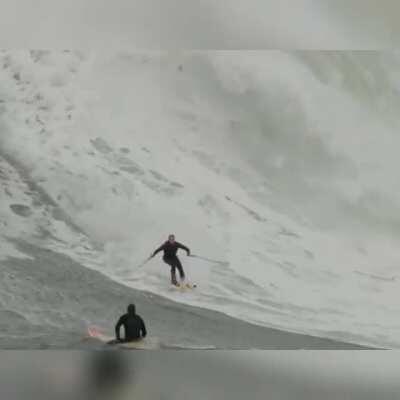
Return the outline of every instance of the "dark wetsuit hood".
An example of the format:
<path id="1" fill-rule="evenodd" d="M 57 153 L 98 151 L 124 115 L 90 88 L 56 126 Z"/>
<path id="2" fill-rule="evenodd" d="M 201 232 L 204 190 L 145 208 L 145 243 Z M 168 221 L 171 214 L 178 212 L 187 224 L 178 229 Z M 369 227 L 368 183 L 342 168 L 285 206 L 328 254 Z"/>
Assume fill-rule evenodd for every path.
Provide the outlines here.
<path id="1" fill-rule="evenodd" d="M 136 308 L 134 304 L 130 304 L 127 309 L 127 313 L 130 315 L 135 315 L 136 313 Z"/>

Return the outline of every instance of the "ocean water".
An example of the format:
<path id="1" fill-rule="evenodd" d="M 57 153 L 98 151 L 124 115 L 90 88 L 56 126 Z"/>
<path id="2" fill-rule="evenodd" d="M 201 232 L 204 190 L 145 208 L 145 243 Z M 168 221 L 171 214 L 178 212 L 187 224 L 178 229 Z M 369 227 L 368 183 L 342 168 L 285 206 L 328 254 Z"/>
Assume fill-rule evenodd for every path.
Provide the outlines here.
<path id="1" fill-rule="evenodd" d="M 217 51 L 92 53 L 88 52 L 3 51 L 0 56 L 0 182 L 4 194 L 0 203 L 0 259 L 5 263 L 9 257 L 30 257 L 17 248 L 14 239 L 60 252 L 120 283 L 190 305 L 220 311 L 243 320 L 275 328 L 375 346 L 397 347 L 400 342 L 400 326 L 396 321 L 399 309 L 395 300 L 399 285 L 397 240 L 400 230 L 398 164 L 399 55 L 395 52 L 347 52 Z M 178 240 L 190 247 L 194 254 L 217 261 L 180 257 L 189 278 L 199 286 L 193 291 L 182 293 L 170 289 L 168 269 L 159 257 L 139 266 L 170 233 L 175 233 Z M 2 273 L 0 299 L 3 310 L 18 313 L 40 325 L 50 323 L 38 304 L 20 304 L 24 296 L 15 296 L 15 277 Z"/>

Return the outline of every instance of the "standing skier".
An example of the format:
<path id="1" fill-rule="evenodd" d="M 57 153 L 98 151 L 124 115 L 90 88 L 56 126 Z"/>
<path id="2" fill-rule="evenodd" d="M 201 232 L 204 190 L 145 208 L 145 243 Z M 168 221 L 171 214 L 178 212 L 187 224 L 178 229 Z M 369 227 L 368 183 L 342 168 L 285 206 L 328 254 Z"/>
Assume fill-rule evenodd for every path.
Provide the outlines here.
<path id="1" fill-rule="evenodd" d="M 152 258 L 161 251 L 164 251 L 163 261 L 171 267 L 171 283 L 176 286 L 179 286 L 177 281 L 176 274 L 176 269 L 178 269 L 181 281 L 184 281 L 185 275 L 182 265 L 177 255 L 178 249 L 182 249 L 186 251 L 188 256 L 190 256 L 190 249 L 182 244 L 175 241 L 175 236 L 172 234 L 170 234 L 167 241 L 154 251 L 150 257 Z"/>

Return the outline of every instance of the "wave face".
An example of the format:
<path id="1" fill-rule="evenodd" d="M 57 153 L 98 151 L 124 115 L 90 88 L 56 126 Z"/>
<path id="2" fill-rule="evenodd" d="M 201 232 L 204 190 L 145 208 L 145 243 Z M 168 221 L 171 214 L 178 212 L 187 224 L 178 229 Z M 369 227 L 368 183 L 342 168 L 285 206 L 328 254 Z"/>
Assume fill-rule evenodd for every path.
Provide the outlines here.
<path id="1" fill-rule="evenodd" d="M 399 57 L 397 53 L 361 52 L 156 52 L 97 54 L 77 52 L 5 51 L 0 54 L 0 182 L 3 192 L 0 211 L 1 259 L 27 256 L 16 249 L 13 240 L 21 240 L 59 251 L 123 284 L 157 293 L 176 300 L 213 309 L 258 324 L 366 344 L 395 347 L 400 343 L 400 329 L 394 322 L 399 310 L 394 300 L 399 286 L 397 239 L 400 232 L 400 190 L 396 174 L 398 162 Z M 181 257 L 188 275 L 198 286 L 195 291 L 181 293 L 168 289 L 169 270 L 158 259 L 138 267 L 171 231 L 196 254 L 219 262 Z M 24 317 L 17 301 L 10 307 L 13 290 L 9 280 L 4 281 L 1 301 L 8 304 L 7 312 Z"/>

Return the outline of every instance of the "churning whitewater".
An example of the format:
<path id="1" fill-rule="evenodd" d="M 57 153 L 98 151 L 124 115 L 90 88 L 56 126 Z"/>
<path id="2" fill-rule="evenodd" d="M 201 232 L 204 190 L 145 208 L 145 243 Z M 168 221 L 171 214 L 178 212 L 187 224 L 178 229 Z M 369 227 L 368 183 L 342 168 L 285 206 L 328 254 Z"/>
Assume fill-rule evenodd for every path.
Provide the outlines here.
<path id="1" fill-rule="evenodd" d="M 400 345 L 400 326 L 397 322 L 400 308 L 395 300 L 399 289 L 400 190 L 396 176 L 398 170 L 400 58 L 396 53 L 358 52 L 150 52 L 94 54 L 81 52 L 3 51 L 0 56 L 0 183 L 2 192 L 0 210 L 1 314 L 10 321 L 0 335 L 12 335 L 13 327 L 29 324 L 33 336 L 39 326 L 78 333 L 78 326 L 99 322 L 91 310 L 94 298 L 78 293 L 97 293 L 91 281 L 81 281 L 82 288 L 63 290 L 63 283 L 53 277 L 50 254 L 57 254 L 53 262 L 65 266 L 65 280 L 77 278 L 70 266 L 74 262 L 103 274 L 116 283 L 180 303 L 220 312 L 257 325 L 347 342 L 392 348 Z M 182 292 L 170 288 L 168 267 L 157 256 L 142 266 L 142 262 L 172 233 L 202 259 L 179 254 L 188 278 L 199 286 L 194 290 Z M 34 277 L 35 259 L 48 263 L 46 273 Z M 30 283 L 29 278 L 44 284 L 40 287 Z M 115 321 L 110 319 L 108 327 L 111 331 Z"/>

